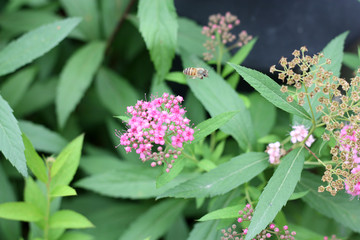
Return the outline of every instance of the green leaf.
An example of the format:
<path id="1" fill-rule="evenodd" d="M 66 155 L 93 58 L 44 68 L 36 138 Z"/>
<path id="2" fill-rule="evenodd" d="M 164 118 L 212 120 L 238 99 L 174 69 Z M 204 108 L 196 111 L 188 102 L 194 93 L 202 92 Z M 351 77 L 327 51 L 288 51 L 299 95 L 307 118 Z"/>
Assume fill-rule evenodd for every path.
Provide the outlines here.
<path id="1" fill-rule="evenodd" d="M 263 171 L 268 165 L 268 155 L 265 153 L 250 153 L 252 152 L 240 155 L 221 165 L 207 173 L 183 183 L 167 191 L 159 196 L 160 197 L 192 198 L 210 197 L 226 193 L 244 183 L 249 181 Z"/>
<path id="2" fill-rule="evenodd" d="M 355 200 L 351 201 L 351 195 L 347 194 L 343 191 L 339 191 L 336 196 L 331 196 L 328 192 L 318 193 L 318 187 L 323 184 L 320 177 L 310 173 L 305 172 L 302 177 L 300 182 L 297 187 L 297 191 L 308 191 L 310 192 L 301 199 L 318 212 L 328 217 L 333 219 L 339 223 L 351 229 L 356 232 L 360 233 L 360 213 L 359 202 Z"/>
<path id="3" fill-rule="evenodd" d="M 67 231 L 58 239 L 61 240 L 91 240 L 95 239 L 92 235 L 85 233 L 77 231 Z"/>
<path id="4" fill-rule="evenodd" d="M 25 134 L 22 135 L 24 145 L 25 147 L 25 156 L 27 160 L 27 164 L 30 169 L 36 177 L 36 178 L 45 183 L 47 183 L 48 180 L 47 175 L 47 170 L 44 162 L 37 153 L 34 148 L 32 144 Z"/>
<path id="5" fill-rule="evenodd" d="M 40 210 L 32 204 L 31 203 L 21 202 L 8 202 L 10 203 L 6 203 L 0 204 L 0 218 L 3 218 L 13 220 L 29 222 L 33 222 L 41 220 L 43 217 Z"/>
<path id="6" fill-rule="evenodd" d="M 42 25 L 51 23 L 57 21 L 61 20 L 61 18 L 53 13 L 48 11 L 35 10 L 31 9 L 32 10 L 26 9 L 27 10 L 22 10 L 10 12 L 3 12 L 0 18 L 0 26 L 9 31 L 13 33 L 21 33 L 29 31 Z"/>
<path id="7" fill-rule="evenodd" d="M 20 130 L 16 119 L 13 114 L 13 111 L 5 100 L 4 100 L 0 94 L 0 149 L 5 157 L 5 158 L 9 160 L 14 167 L 25 177 L 28 175 L 27 170 L 25 157 L 24 152 L 25 148 L 22 139 Z"/>
<path id="8" fill-rule="evenodd" d="M 0 76 L 10 73 L 39 57 L 54 47 L 67 36 L 72 29 L 80 22 L 80 18 L 69 18 L 64 20 L 58 21 L 51 24 L 45 25 L 40 27 L 25 34 L 21 37 L 7 45 L 6 47 L 1 50 L 0 55 Z"/>
<path id="9" fill-rule="evenodd" d="M 302 198 L 310 192 L 308 191 L 305 191 L 301 192 L 295 192 L 290 196 L 289 200 L 294 200 Z"/>
<path id="10" fill-rule="evenodd" d="M 164 239 L 165 240 L 183 240 L 188 238 L 189 232 L 189 228 L 185 219 L 182 215 L 181 217 L 178 218 L 169 229 Z"/>
<path id="11" fill-rule="evenodd" d="M 234 64 L 237 65 L 241 65 L 242 63 L 246 58 L 254 46 L 257 40 L 257 38 L 255 38 L 248 43 L 240 48 L 237 52 L 229 61 L 229 62 Z M 228 65 L 225 65 L 222 74 L 223 79 L 235 70 L 230 66 Z"/>
<path id="12" fill-rule="evenodd" d="M 55 197 L 72 196 L 77 195 L 76 190 L 71 187 L 66 185 L 61 185 L 63 186 L 58 186 L 53 189 L 52 189 L 50 193 L 51 197 Z"/>
<path id="13" fill-rule="evenodd" d="M 2 86 L 0 90 L 1 93 L 4 99 L 6 99 L 11 107 L 12 107 L 14 110 L 25 93 L 28 89 L 32 81 L 34 80 L 36 72 L 36 68 L 32 67 L 28 67 L 28 68 L 23 69 L 15 74 L 8 78 Z"/>
<path id="14" fill-rule="evenodd" d="M 164 1 L 162 0 L 140 0 L 138 7 L 138 15 L 140 22 L 139 29 L 145 41 L 147 47 L 150 52 L 150 56 L 161 81 L 163 79 L 170 69 L 175 53 L 177 38 L 178 27 L 176 11 L 173 0 Z"/>
<path id="15" fill-rule="evenodd" d="M 14 110 L 17 116 L 21 116 L 29 114 L 41 109 L 49 105 L 54 102 L 55 98 L 55 94 L 57 85 L 57 79 L 53 79 L 44 83 L 42 82 L 36 83 L 32 86 L 29 89 L 22 97 L 19 103 Z"/>
<path id="16" fill-rule="evenodd" d="M 92 235 L 96 239 L 103 240 L 119 239 L 119 237 L 129 226 L 137 218 L 145 212 L 151 207 L 150 202 L 126 201 L 118 199 L 112 199 L 96 195 L 82 194 L 69 201 L 63 202 L 66 209 L 72 209 L 87 216 L 95 226 L 95 228 L 87 229 L 86 232 Z"/>
<path id="17" fill-rule="evenodd" d="M 0 199 L 0 203 L 16 201 L 16 198 L 13 186 L 10 182 L 10 180 L 7 175 L 3 168 L 2 164 L 0 162 L 0 182 L 1 190 Z M 21 231 L 20 222 L 15 221 L 11 221 L 0 219 L 0 231 L 4 240 L 8 240 L 19 239 Z"/>
<path id="18" fill-rule="evenodd" d="M 280 86 L 276 82 L 266 75 L 254 70 L 245 67 L 239 66 L 231 63 L 227 63 L 232 67 L 253 87 L 266 99 L 273 104 L 278 107 L 285 111 L 296 115 L 305 118 L 310 119 L 309 114 L 305 110 L 305 109 L 294 102 L 289 103 L 286 99 L 288 95 L 280 91 Z"/>
<path id="19" fill-rule="evenodd" d="M 60 185 L 68 185 L 73 178 L 77 170 L 79 164 L 81 153 L 84 135 L 82 134 L 67 145 L 63 151 L 58 156 L 53 164 L 51 174 L 52 180 L 51 185 L 53 188 Z"/>
<path id="20" fill-rule="evenodd" d="M 26 203 L 28 203 L 32 204 L 40 210 L 42 215 L 45 215 L 46 212 L 47 200 L 42 190 L 38 184 L 30 177 L 29 176 L 26 180 L 25 188 L 24 193 L 24 199 Z"/>
<path id="21" fill-rule="evenodd" d="M 179 17 L 181 18 L 178 18 L 179 27 L 177 45 L 178 51 L 184 50 L 187 52 L 194 54 L 199 57 L 203 57 L 203 53 L 206 51 L 206 48 L 202 45 L 206 42 L 207 38 L 205 35 L 201 34 L 202 28 L 195 22 L 189 19 Z"/>
<path id="22" fill-rule="evenodd" d="M 172 170 L 169 173 L 167 172 L 166 171 L 167 166 L 165 165 L 164 167 L 161 175 L 157 177 L 156 182 L 156 187 L 159 188 L 163 186 L 168 183 L 181 173 L 185 165 L 185 160 L 183 155 L 180 155 L 178 159 L 172 164 L 174 166 L 170 169 Z"/>
<path id="23" fill-rule="evenodd" d="M 130 117 L 126 116 L 114 116 L 114 117 L 119 119 L 123 121 L 123 123 L 128 123 L 130 119 Z"/>
<path id="24" fill-rule="evenodd" d="M 121 115 L 125 114 L 127 106 L 130 106 L 135 104 L 139 98 L 137 91 L 129 84 L 127 80 L 123 78 L 114 72 L 106 68 L 101 68 L 98 73 L 96 77 L 96 89 L 99 96 L 100 100 L 105 107 L 114 115 Z"/>
<path id="25" fill-rule="evenodd" d="M 211 170 L 216 168 L 216 164 L 210 160 L 206 159 L 201 160 L 198 164 L 199 168 L 200 168 L 206 171 L 207 172 L 211 171 Z"/>
<path id="26" fill-rule="evenodd" d="M 156 188 L 156 177 L 160 172 L 155 169 L 151 169 L 137 166 L 132 164 L 134 168 L 130 169 L 127 168 L 111 170 L 104 173 L 96 174 L 86 178 L 82 179 L 75 183 L 76 186 L 99 193 L 106 196 L 136 199 L 145 199 L 155 197 L 167 190 L 181 183 L 186 181 L 195 176 L 195 174 L 182 174 L 180 175 L 172 181 L 160 188 Z"/>
<path id="27" fill-rule="evenodd" d="M 270 133 L 275 124 L 276 118 L 276 109 L 273 104 L 272 104 L 266 100 L 259 94 L 255 92 L 249 96 L 250 102 L 250 106 L 249 111 L 250 111 L 254 127 L 254 130 L 258 138 L 265 136 Z M 266 121 L 263 120 L 266 119 Z"/>
<path id="28" fill-rule="evenodd" d="M 186 75 L 185 77 L 184 73 L 180 72 L 172 72 L 168 73 L 165 77 L 165 81 L 166 80 L 174 82 L 185 85 L 187 84 Z"/>
<path id="29" fill-rule="evenodd" d="M 225 124 L 232 119 L 235 115 L 239 113 L 239 111 L 232 111 L 230 112 L 225 112 L 215 116 L 203 122 L 196 126 L 196 127 L 194 135 L 194 139 L 191 143 L 195 143 L 202 140 L 210 134 Z"/>
<path id="30" fill-rule="evenodd" d="M 343 58 L 343 64 L 351 69 L 355 71 L 360 65 L 360 60 L 358 55 L 353 53 L 349 53 L 345 52 Z"/>
<path id="31" fill-rule="evenodd" d="M 19 121 L 19 125 L 21 129 L 29 138 L 34 145 L 35 148 L 39 151 L 47 152 L 52 153 L 59 153 L 67 144 L 67 140 L 65 139 L 60 135 L 48 129 L 41 125 L 35 124 L 29 121 Z"/>
<path id="32" fill-rule="evenodd" d="M 240 216 L 239 213 L 240 210 L 244 209 L 245 205 L 246 204 L 239 204 L 239 205 L 228 207 L 222 209 L 216 210 L 207 214 L 199 219 L 198 221 L 206 221 L 220 219 L 235 219 L 239 217 Z"/>
<path id="33" fill-rule="evenodd" d="M 195 66 L 206 68 L 209 72 L 209 76 L 207 80 L 191 79 L 188 80 L 188 84 L 192 91 L 210 114 L 213 117 L 224 112 L 235 111 L 241 112 L 220 128 L 224 132 L 233 136 L 243 150 L 250 149 L 255 145 L 255 136 L 249 111 L 246 108 L 243 101 L 233 89 L 217 74 L 213 71 L 211 67 L 207 65 L 202 61 L 195 57 L 184 52 L 182 52 L 183 63 L 184 67 Z"/>
<path id="34" fill-rule="evenodd" d="M 90 85 L 94 75 L 98 68 L 103 58 L 103 54 L 105 49 L 105 44 L 102 42 L 92 42 L 77 50 L 67 62 L 60 75 L 60 79 L 56 99 L 56 110 L 58 122 L 61 128 L 63 128 L 69 116 L 85 93 L 85 92 Z"/>
<path id="35" fill-rule="evenodd" d="M 103 154 L 101 155 L 93 155 L 82 157 L 80 163 L 80 168 L 86 172 L 87 174 L 92 175 L 109 171 L 109 169 L 119 169 L 128 167 L 126 168 L 130 170 L 131 170 L 134 165 L 133 164 L 129 164 L 113 156 L 108 156 Z"/>
<path id="36" fill-rule="evenodd" d="M 130 0 L 117 0 L 113 1 L 100 1 L 102 14 L 101 15 L 102 19 L 102 23 L 105 35 L 106 38 L 110 37 L 114 30 L 119 20 L 123 15 L 130 2 Z"/>
<path id="37" fill-rule="evenodd" d="M 172 225 L 179 216 L 185 207 L 187 202 L 183 200 L 167 200 L 159 203 L 154 206 L 147 211 L 141 216 L 137 219 L 136 219 L 119 239 L 119 240 L 138 239 L 144 239 L 148 237 L 152 240 L 157 239 L 163 235 Z M 141 231 L 139 231 L 139 226 L 141 226 Z"/>
<path id="38" fill-rule="evenodd" d="M 71 210 L 62 210 L 55 212 L 50 218 L 49 223 L 49 227 L 52 228 L 64 228 L 68 229 L 69 228 L 73 229 L 90 228 L 95 226 L 87 219 L 87 218 L 80 214 Z"/>
<path id="39" fill-rule="evenodd" d="M 95 0 L 75 0 L 77 1 L 69 0 L 61 0 L 60 2 L 64 7 L 66 12 L 69 16 L 76 17 L 80 17 L 84 20 L 79 24 L 78 29 L 85 35 L 87 39 L 91 40 L 95 40 L 100 38 L 100 27 L 98 10 L 97 1 Z"/>
<path id="40" fill-rule="evenodd" d="M 193 93 L 194 92 L 189 91 L 186 97 L 184 105 L 186 109 L 186 116 L 192 120 L 190 121 L 196 125 L 206 120 L 207 116 L 206 117 L 206 112 L 200 101 L 197 99 Z"/>
<path id="41" fill-rule="evenodd" d="M 209 240 L 220 239 L 221 235 L 221 232 L 217 227 L 219 221 L 208 221 L 206 222 L 196 223 L 193 228 L 188 239 L 186 240 L 200 240 L 198 239 L 205 240 Z"/>
<path id="42" fill-rule="evenodd" d="M 292 151 L 282 159 L 280 166 L 278 167 L 266 186 L 260 197 L 250 224 L 248 230 L 248 232 L 246 236 L 246 240 L 251 239 L 257 234 L 261 231 L 273 220 L 277 214 L 286 203 L 293 192 L 297 183 L 300 179 L 302 168 L 303 168 L 304 158 L 303 148 L 299 148 Z"/>
<path id="43" fill-rule="evenodd" d="M 333 73 L 334 76 L 340 76 L 340 71 L 342 63 L 343 57 L 343 51 L 346 37 L 349 33 L 348 31 L 339 35 L 330 41 L 323 50 L 324 57 L 319 60 L 319 66 L 321 63 L 325 71 L 329 71 Z M 318 100 L 321 96 L 327 96 L 320 91 L 316 95 L 316 96 L 310 99 L 310 103 L 307 101 L 305 101 L 304 108 L 309 114 L 311 113 L 310 104 L 314 112 L 315 119 L 318 119 L 324 113 L 315 111 L 316 107 L 321 104 Z M 298 124 L 302 124 L 306 126 L 310 126 L 311 122 L 295 117 L 294 116 L 293 123 Z M 315 83 L 307 90 L 310 92 L 315 88 Z M 324 64 L 327 59 L 331 59 L 331 64 Z M 330 83 L 333 81 L 331 79 Z M 304 89 L 304 87 L 301 88 Z"/>

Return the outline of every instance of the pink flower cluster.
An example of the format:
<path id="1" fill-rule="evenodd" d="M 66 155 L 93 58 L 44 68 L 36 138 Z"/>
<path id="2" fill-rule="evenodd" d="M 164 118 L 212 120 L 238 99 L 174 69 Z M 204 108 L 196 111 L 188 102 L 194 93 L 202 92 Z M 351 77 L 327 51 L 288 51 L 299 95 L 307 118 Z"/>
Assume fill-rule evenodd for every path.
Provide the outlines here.
<path id="1" fill-rule="evenodd" d="M 269 162 L 272 164 L 279 164 L 280 162 L 280 158 L 283 154 L 284 151 L 280 148 L 280 142 L 276 142 L 274 143 L 270 143 L 265 151 L 265 152 L 269 154 Z"/>
<path id="2" fill-rule="evenodd" d="M 306 129 L 304 125 L 296 125 L 292 127 L 293 129 L 290 133 L 292 143 L 301 142 L 306 138 L 308 134 L 308 130 Z M 310 135 L 306 141 L 306 143 L 305 141 L 306 146 L 310 147 L 315 140 L 313 136 L 314 135 Z"/>
<path id="3" fill-rule="evenodd" d="M 359 130 L 354 130 L 354 128 L 350 125 L 346 125 L 341 129 L 340 134 L 340 140 L 339 138 L 340 145 L 339 149 L 340 151 L 345 153 L 346 160 L 345 163 L 349 163 L 348 159 L 351 158 L 351 162 L 358 164 L 358 165 L 351 170 L 351 174 L 356 174 L 360 172 L 360 162 L 359 151 L 358 151 L 360 147 L 358 144 L 358 139 L 357 135 L 359 135 Z M 350 189 L 350 186 L 349 180 L 345 180 L 345 189 L 347 193 L 353 196 L 360 196 L 360 181 L 357 181 L 355 177 L 353 180 L 356 180 L 351 185 L 353 185 L 353 189 Z"/>
<path id="4" fill-rule="evenodd" d="M 353 126 L 347 125 L 341 129 L 339 143 L 340 141 L 340 146 L 339 150 L 343 152 L 345 151 L 346 153 L 346 157 L 348 160 L 349 155 L 352 155 L 353 162 L 360 164 L 360 152 L 359 154 L 358 150 L 360 147 L 357 143 L 358 139 L 355 135 L 359 134 L 358 131 L 353 130 Z"/>
<path id="5" fill-rule="evenodd" d="M 274 236 L 278 239 L 284 239 L 295 240 L 294 236 L 297 235 L 295 231 L 290 232 L 288 229 L 288 226 L 285 225 L 281 231 L 275 224 L 271 223 L 271 224 L 257 235 L 254 239 L 270 239 Z M 236 229 L 238 225 L 234 224 L 232 226 L 227 229 L 222 229 L 222 234 L 224 235 L 220 238 L 223 240 L 237 239 L 241 240 L 245 239 L 246 236 L 248 232 L 248 228 L 244 228 L 239 233 Z M 253 218 L 252 217 L 254 211 L 250 204 L 246 204 L 245 208 L 239 211 L 239 215 L 241 215 L 241 217 L 239 217 L 237 221 L 241 223 L 244 221 L 249 221 Z"/>
<path id="6" fill-rule="evenodd" d="M 169 172 L 175 159 L 180 155 L 183 147 L 183 143 L 193 140 L 194 129 L 189 126 L 190 120 L 182 115 L 187 111 L 180 105 L 183 100 L 182 96 L 176 96 L 165 93 L 160 97 L 152 98 L 151 102 L 139 100 L 134 107 L 132 106 L 127 107 L 127 112 L 131 117 L 128 123 L 129 127 L 127 131 L 122 134 L 117 130 L 115 130 L 115 135 L 120 138 L 120 145 L 125 146 L 126 152 L 130 152 L 134 149 L 140 156 L 140 159 L 144 162 L 150 160 L 152 161 L 151 166 L 154 167 L 166 163 L 167 167 L 166 171 Z M 168 146 L 164 149 L 165 144 Z"/>

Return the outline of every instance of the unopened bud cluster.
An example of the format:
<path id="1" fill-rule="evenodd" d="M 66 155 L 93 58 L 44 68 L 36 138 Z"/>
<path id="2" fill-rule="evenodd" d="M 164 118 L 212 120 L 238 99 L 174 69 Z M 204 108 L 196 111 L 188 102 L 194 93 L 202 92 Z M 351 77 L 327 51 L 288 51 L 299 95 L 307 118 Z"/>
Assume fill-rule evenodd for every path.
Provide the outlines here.
<path id="1" fill-rule="evenodd" d="M 115 130 L 115 135 L 120 138 L 120 145 L 125 146 L 126 152 L 130 152 L 134 149 L 139 154 L 142 161 L 152 161 L 151 166 L 154 167 L 165 163 L 167 167 L 166 171 L 169 172 L 174 162 L 182 152 L 184 142 L 188 142 L 193 140 L 194 130 L 189 126 L 190 120 L 184 116 L 186 110 L 180 105 L 183 101 L 183 97 L 171 95 L 164 93 L 162 97 L 153 97 L 151 102 L 139 100 L 134 107 L 132 106 L 127 107 L 127 112 L 131 117 L 127 124 L 129 125 L 128 130 L 124 133 Z"/>
<path id="2" fill-rule="evenodd" d="M 216 48 L 221 44 L 225 45 L 230 43 L 229 50 L 236 47 L 240 47 L 248 43 L 252 39 L 252 35 L 248 35 L 246 31 L 243 31 L 237 36 L 230 32 L 234 27 L 240 24 L 240 20 L 236 16 L 232 14 L 228 12 L 223 16 L 219 14 L 210 15 L 208 25 L 203 27 L 202 34 L 206 35 L 209 39 L 204 43 L 204 47 L 209 51 L 204 54 L 204 60 L 208 61 L 212 59 L 216 53 Z"/>
<path id="3" fill-rule="evenodd" d="M 290 232 L 287 225 L 282 227 L 281 231 L 275 224 L 271 223 L 268 227 L 255 236 L 254 239 L 270 239 L 274 236 L 277 239 L 285 239 L 294 240 L 296 233 L 295 231 Z M 248 232 L 248 228 L 237 230 L 238 226 L 234 224 L 227 229 L 222 229 L 221 231 L 223 235 L 220 240 L 244 240 Z M 250 204 L 247 204 L 244 209 L 240 210 L 239 213 L 240 216 L 237 221 L 240 223 L 251 220 L 254 211 Z"/>

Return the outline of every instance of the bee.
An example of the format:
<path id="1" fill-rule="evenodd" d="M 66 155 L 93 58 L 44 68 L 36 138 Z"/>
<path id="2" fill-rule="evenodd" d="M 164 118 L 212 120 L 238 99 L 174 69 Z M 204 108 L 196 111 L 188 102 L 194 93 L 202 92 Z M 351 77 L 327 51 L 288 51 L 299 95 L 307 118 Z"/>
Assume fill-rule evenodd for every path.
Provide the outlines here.
<path id="1" fill-rule="evenodd" d="M 190 67 L 183 70 L 183 72 L 184 74 L 192 77 L 192 79 L 198 78 L 203 79 L 204 77 L 208 77 L 208 70 L 207 70 L 203 68 L 198 68 Z"/>

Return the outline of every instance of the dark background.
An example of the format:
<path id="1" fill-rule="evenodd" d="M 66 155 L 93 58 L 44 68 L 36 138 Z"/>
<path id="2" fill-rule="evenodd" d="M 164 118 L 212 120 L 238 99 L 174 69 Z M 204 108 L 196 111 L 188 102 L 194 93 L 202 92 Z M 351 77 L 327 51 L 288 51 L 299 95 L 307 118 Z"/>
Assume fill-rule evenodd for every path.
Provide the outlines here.
<path id="1" fill-rule="evenodd" d="M 250 34 L 258 37 L 258 41 L 252 51 L 243 64 L 244 65 L 268 73 L 270 66 L 278 63 L 279 59 L 283 56 L 289 57 L 294 49 L 298 49 L 303 45 L 307 46 L 311 54 L 321 51 L 331 39 L 344 32 L 350 29 L 350 33 L 347 37 L 345 51 L 355 51 L 360 39 L 360 2 L 357 0 L 249 0 L 225 0 L 221 1 L 217 0 L 175 0 L 175 4 L 177 13 L 180 17 L 187 17 L 195 21 L 201 25 L 207 25 L 209 15 L 219 13 L 223 15 L 228 11 L 235 15 L 240 19 L 241 23 L 236 29 L 237 31 L 246 30 Z"/>

